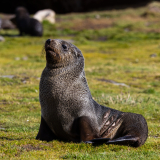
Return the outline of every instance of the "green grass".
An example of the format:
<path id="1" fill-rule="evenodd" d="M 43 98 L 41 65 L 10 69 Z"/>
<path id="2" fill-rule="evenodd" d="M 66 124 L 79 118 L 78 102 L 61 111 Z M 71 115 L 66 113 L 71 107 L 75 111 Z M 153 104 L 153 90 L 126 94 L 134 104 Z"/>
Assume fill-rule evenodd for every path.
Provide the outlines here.
<path id="1" fill-rule="evenodd" d="M 79 160 L 88 159 L 143 159 L 160 159 L 160 45 L 159 22 L 156 16 L 144 18 L 141 15 L 146 11 L 146 7 L 134 10 L 130 9 L 87 13 L 83 14 L 79 14 L 57 15 L 58 22 L 53 26 L 47 22 L 43 22 L 44 32 L 44 36 L 40 38 L 26 36 L 22 37 L 11 37 L 6 35 L 18 35 L 18 30 L 0 31 L 5 38 L 5 42 L 0 42 L 0 159 L 81 159 Z M 85 71 L 90 90 L 94 99 L 99 103 L 106 106 L 123 111 L 142 114 L 146 118 L 149 129 L 149 136 L 145 144 L 139 148 L 134 148 L 126 146 L 109 145 L 93 146 L 84 143 L 78 144 L 59 141 L 46 142 L 35 140 L 39 127 L 41 114 L 39 100 L 39 82 L 42 71 L 46 64 L 43 52 L 44 41 L 49 38 L 56 38 L 70 40 L 74 40 L 74 44 L 81 50 L 85 58 Z M 89 19 L 94 20 L 97 13 L 102 20 L 112 21 L 111 26 L 98 29 L 72 28 L 78 20 L 85 22 Z M 116 86 L 112 81 L 122 84 Z M 12 78 L 7 78 L 6 76 L 12 75 Z M 157 55 L 154 57 L 150 56 L 153 54 Z M 126 84 L 128 87 L 121 85 Z"/>

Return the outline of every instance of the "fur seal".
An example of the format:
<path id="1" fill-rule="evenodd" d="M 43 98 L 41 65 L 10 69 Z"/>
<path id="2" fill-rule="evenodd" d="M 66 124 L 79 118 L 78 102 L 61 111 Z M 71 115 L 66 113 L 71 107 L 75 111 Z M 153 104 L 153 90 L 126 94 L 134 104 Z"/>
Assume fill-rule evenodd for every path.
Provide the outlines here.
<path id="1" fill-rule="evenodd" d="M 92 97 L 85 77 L 84 66 L 84 60 L 83 56 L 81 52 L 77 47 L 70 43 L 62 40 L 54 39 L 55 40 L 48 39 L 45 44 L 46 58 L 46 66 L 42 73 L 40 83 L 40 93 L 39 93 L 41 108 L 41 122 L 39 130 L 36 139 L 50 141 L 54 139 L 58 139 L 66 141 L 80 142 L 82 141 L 86 143 L 99 144 L 103 143 L 110 144 L 114 144 L 127 145 L 131 146 L 136 147 L 140 146 L 144 144 L 148 136 L 148 130 L 147 123 L 145 119 L 142 115 L 133 113 L 123 112 L 103 106 L 94 101 Z"/>
<path id="2" fill-rule="evenodd" d="M 20 33 L 20 37 L 21 36 L 25 33 L 26 34 L 28 34 L 32 36 L 42 36 L 43 32 L 42 24 L 37 20 L 33 18 L 30 18 L 29 14 L 26 8 L 22 7 L 17 7 L 15 12 L 16 14 L 15 20 Z"/>

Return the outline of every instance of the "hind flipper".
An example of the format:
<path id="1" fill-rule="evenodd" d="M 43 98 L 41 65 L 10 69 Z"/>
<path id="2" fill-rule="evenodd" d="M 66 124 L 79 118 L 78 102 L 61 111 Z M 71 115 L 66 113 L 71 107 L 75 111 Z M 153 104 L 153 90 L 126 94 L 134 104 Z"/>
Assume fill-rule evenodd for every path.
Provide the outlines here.
<path id="1" fill-rule="evenodd" d="M 119 138 L 111 140 L 110 138 L 98 138 L 87 141 L 85 141 L 85 143 L 94 144 L 92 145 L 96 145 L 105 144 L 103 143 L 108 144 L 112 144 L 123 145 L 127 145 L 135 147 L 138 147 L 139 146 L 138 143 L 139 138 L 134 136 L 129 136 L 129 135 L 127 136 L 119 137 Z"/>
<path id="2" fill-rule="evenodd" d="M 50 141 L 54 139 L 57 139 L 56 135 L 54 134 L 48 126 L 43 117 L 41 115 L 41 122 L 40 126 L 39 131 L 36 137 L 37 140 L 48 141 Z"/>
<path id="3" fill-rule="evenodd" d="M 84 142 L 89 141 L 93 139 L 98 138 L 98 136 L 93 126 L 92 127 L 92 123 L 89 117 L 85 116 L 83 116 L 78 119 L 78 120 L 80 136 L 80 140 Z"/>
<path id="4" fill-rule="evenodd" d="M 138 147 L 139 145 L 139 140 L 138 142 L 139 138 L 140 137 L 137 137 L 128 135 L 126 136 L 120 137 L 116 139 L 110 140 L 105 144 L 112 144 L 123 145 L 127 145 L 135 147 Z"/>

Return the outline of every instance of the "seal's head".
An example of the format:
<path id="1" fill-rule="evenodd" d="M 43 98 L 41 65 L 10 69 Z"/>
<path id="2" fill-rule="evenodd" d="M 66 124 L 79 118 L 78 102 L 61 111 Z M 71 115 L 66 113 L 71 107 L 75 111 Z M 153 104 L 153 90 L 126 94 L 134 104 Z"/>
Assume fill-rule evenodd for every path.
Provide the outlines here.
<path id="1" fill-rule="evenodd" d="M 47 63 L 47 67 L 52 68 L 58 68 L 67 66 L 75 64 L 79 65 L 78 64 L 80 63 L 84 65 L 84 60 L 83 56 L 81 52 L 77 47 L 70 43 L 63 40 L 55 39 L 48 39 L 45 44 L 46 58 Z"/>
<path id="2" fill-rule="evenodd" d="M 15 11 L 16 17 L 16 18 L 20 18 L 29 17 L 29 14 L 26 8 L 22 7 L 17 7 Z"/>

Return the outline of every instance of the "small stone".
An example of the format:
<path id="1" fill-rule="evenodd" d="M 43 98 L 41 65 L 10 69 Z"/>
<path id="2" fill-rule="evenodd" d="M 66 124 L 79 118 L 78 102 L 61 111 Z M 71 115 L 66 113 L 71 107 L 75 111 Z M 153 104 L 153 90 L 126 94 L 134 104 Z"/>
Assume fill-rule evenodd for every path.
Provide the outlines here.
<path id="1" fill-rule="evenodd" d="M 0 37 L 0 41 L 5 41 L 5 40 L 1 35 Z"/>
<path id="2" fill-rule="evenodd" d="M 135 62 L 138 63 L 139 61 L 139 59 L 136 59 Z"/>
<path id="3" fill-rule="evenodd" d="M 2 75 L 4 76 L 0 76 L 2 78 L 7 78 L 11 79 L 15 77 L 14 75 Z"/>
<path id="4" fill-rule="evenodd" d="M 26 56 L 22 58 L 24 61 L 28 60 L 28 57 Z"/>
<path id="5" fill-rule="evenodd" d="M 96 14 L 98 15 L 95 15 L 96 20 L 97 19 L 100 19 L 100 15 Z"/>
<path id="6" fill-rule="evenodd" d="M 153 54 L 151 54 L 150 57 L 153 58 L 157 57 L 157 54 L 155 53 Z"/>
<path id="7" fill-rule="evenodd" d="M 20 57 L 15 57 L 15 60 L 18 61 L 20 60 Z"/>
<path id="8" fill-rule="evenodd" d="M 124 29 L 125 32 L 129 32 L 130 30 L 127 28 Z"/>
<path id="9" fill-rule="evenodd" d="M 25 80 L 21 82 L 24 84 L 26 84 L 28 82 Z"/>
<path id="10" fill-rule="evenodd" d="M 5 128 L 0 128 L 0 130 L 5 130 Z"/>

